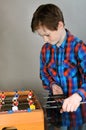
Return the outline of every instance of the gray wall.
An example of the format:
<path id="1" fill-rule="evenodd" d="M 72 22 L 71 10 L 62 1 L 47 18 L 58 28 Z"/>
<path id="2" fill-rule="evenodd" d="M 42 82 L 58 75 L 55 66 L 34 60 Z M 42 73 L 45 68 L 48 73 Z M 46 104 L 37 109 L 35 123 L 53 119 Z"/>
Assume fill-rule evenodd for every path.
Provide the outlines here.
<path id="1" fill-rule="evenodd" d="M 0 90 L 11 90 L 27 88 L 34 89 L 36 88 L 38 92 L 39 91 L 43 89 L 42 88 L 41 82 L 39 78 L 39 55 L 41 47 L 43 44 L 43 42 L 41 38 L 35 34 L 32 33 L 31 30 L 30 26 L 32 15 L 35 10 L 40 4 L 49 3 L 53 3 L 59 5 L 62 10 L 64 15 L 66 27 L 67 28 L 73 33 L 79 37 L 86 42 L 86 19 L 85 15 L 86 9 L 86 0 L 37 0 L 0 0 Z"/>

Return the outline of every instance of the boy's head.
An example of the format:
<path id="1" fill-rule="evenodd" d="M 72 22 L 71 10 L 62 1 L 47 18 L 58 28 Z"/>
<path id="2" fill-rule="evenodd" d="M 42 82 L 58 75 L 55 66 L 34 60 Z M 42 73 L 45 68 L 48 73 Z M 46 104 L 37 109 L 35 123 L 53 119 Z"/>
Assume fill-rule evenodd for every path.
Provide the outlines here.
<path id="1" fill-rule="evenodd" d="M 40 26 L 44 26 L 48 29 L 54 31 L 52 30 L 57 30 L 58 25 L 60 21 L 64 24 L 64 18 L 62 13 L 59 7 L 53 4 L 43 4 L 45 5 L 40 5 L 36 10 L 33 15 L 32 21 L 31 24 L 32 31 L 34 32 L 38 29 L 39 29 Z"/>

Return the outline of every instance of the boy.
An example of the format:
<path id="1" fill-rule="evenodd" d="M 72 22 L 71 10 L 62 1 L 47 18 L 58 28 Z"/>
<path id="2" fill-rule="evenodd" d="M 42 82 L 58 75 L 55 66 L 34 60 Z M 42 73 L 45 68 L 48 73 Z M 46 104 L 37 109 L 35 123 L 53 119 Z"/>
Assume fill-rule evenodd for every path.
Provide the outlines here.
<path id="1" fill-rule="evenodd" d="M 42 48 L 41 50 L 40 57 L 40 78 L 41 78 L 44 89 L 46 89 L 50 91 L 53 95 L 58 94 L 64 94 L 68 97 L 64 100 L 61 111 L 62 115 L 62 126 L 67 126 L 67 130 L 78 130 L 83 129 L 83 124 L 85 124 L 86 120 L 86 106 L 85 104 L 81 105 L 80 104 L 81 101 L 85 101 L 86 97 L 86 47 L 85 43 L 81 40 L 73 35 L 66 29 L 65 28 L 64 18 L 60 8 L 53 4 L 46 4 L 44 5 L 40 5 L 34 13 L 32 18 L 31 27 L 33 32 L 37 32 L 43 39 L 45 43 Z"/>

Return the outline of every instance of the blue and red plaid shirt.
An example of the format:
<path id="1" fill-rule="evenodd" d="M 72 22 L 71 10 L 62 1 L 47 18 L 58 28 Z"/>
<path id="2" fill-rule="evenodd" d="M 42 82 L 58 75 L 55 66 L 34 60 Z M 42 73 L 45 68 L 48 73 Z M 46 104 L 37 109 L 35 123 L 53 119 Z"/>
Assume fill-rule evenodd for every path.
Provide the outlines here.
<path id="1" fill-rule="evenodd" d="M 56 84 L 60 86 L 62 89 L 64 94 L 68 97 L 72 95 L 73 93 L 77 93 L 82 97 L 82 101 L 85 101 L 86 99 L 86 45 L 83 41 L 78 38 L 74 36 L 66 29 L 66 37 L 62 44 L 58 47 L 56 44 L 52 45 L 49 43 L 45 43 L 42 48 L 41 50 L 40 57 L 40 77 L 42 81 L 44 89 L 46 89 L 52 92 L 51 86 L 53 85 L 51 84 Z M 76 112 L 64 112 L 62 115 L 62 125 L 67 126 L 75 126 L 83 124 L 85 121 L 86 123 L 86 105 L 84 104 L 82 105 L 80 105 Z"/>

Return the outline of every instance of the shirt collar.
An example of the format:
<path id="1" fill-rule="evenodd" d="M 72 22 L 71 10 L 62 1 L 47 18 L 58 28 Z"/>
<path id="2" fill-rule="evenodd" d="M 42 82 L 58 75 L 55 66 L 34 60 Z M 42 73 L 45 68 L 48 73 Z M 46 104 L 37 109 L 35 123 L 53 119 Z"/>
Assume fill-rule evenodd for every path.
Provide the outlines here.
<path id="1" fill-rule="evenodd" d="M 60 48 L 64 48 L 66 45 L 67 37 L 67 33 L 66 31 L 66 36 L 64 40 L 59 47 L 55 44 L 51 46 L 53 46 L 55 49 L 55 47 Z"/>
<path id="2" fill-rule="evenodd" d="M 66 32 L 66 36 L 64 40 L 60 46 L 61 48 L 65 48 L 67 41 L 66 43 L 67 39 L 67 34 Z"/>
<path id="3" fill-rule="evenodd" d="M 69 36 L 70 37 L 71 36 L 70 32 L 66 29 L 65 28 L 66 32 L 66 36 L 64 40 L 60 46 L 57 48 L 63 48 L 64 49 L 67 44 L 67 40 Z M 54 48 L 56 48 L 58 46 L 55 44 L 51 46 Z"/>

